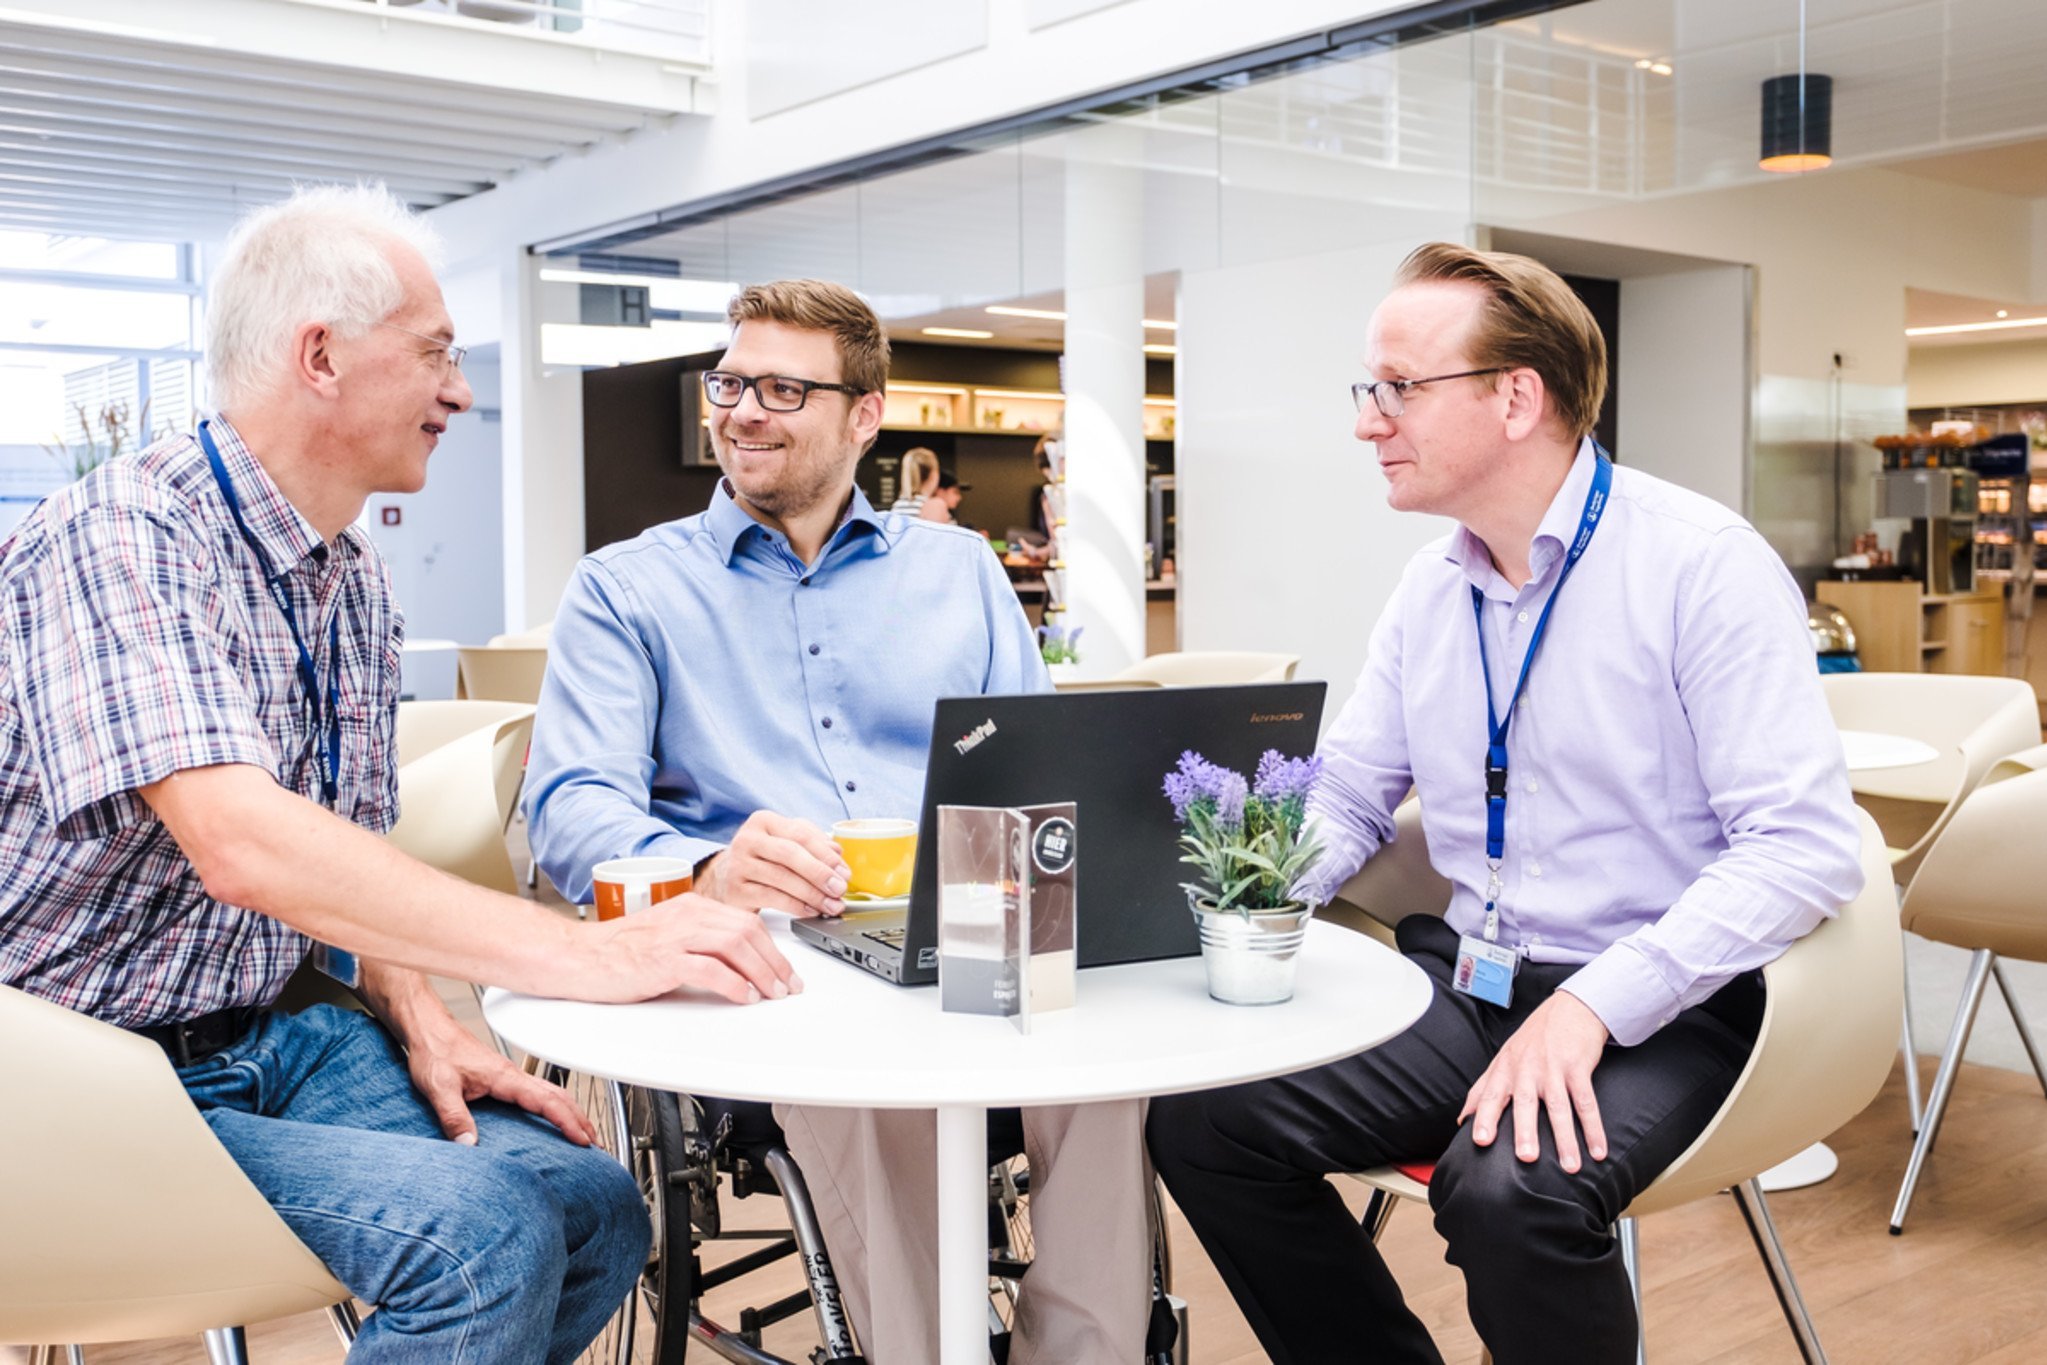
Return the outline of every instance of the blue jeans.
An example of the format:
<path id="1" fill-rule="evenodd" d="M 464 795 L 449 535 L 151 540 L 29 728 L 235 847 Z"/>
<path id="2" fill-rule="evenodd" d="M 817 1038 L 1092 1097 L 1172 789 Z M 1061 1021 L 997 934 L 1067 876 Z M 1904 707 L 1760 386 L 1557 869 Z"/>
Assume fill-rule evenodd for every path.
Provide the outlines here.
<path id="1" fill-rule="evenodd" d="M 634 1179 L 607 1152 L 572 1145 L 544 1121 L 492 1100 L 472 1105 L 480 1139 L 474 1148 L 448 1141 L 412 1084 L 400 1048 L 372 1018 L 330 1005 L 293 1015 L 272 1013 L 230 1047 L 178 1072 L 220 1142 L 295 1233 L 356 1296 L 376 1306 L 349 1356 L 352 1365 L 569 1365 L 593 1339 L 631 1290 L 648 1254 L 651 1227 Z"/>

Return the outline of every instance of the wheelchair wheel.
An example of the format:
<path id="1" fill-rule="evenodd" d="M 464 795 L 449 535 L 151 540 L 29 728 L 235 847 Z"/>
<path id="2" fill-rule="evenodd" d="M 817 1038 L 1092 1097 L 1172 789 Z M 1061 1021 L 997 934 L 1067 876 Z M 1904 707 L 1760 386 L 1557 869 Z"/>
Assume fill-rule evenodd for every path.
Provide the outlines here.
<path id="1" fill-rule="evenodd" d="M 652 1221 L 651 1249 L 636 1298 L 625 1303 L 581 1357 L 578 1365 L 683 1365 L 688 1340 L 687 1323 L 694 1269 L 687 1190 L 679 1190 L 670 1177 L 686 1168 L 675 1096 L 617 1083 L 547 1065 L 543 1077 L 563 1087 L 598 1129 L 597 1143 L 633 1172 Z"/>

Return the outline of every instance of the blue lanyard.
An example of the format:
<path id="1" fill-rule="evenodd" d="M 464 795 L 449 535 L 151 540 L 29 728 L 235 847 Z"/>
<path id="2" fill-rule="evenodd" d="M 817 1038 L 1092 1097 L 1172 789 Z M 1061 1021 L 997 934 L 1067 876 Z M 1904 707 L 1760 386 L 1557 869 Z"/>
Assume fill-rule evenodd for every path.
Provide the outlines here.
<path id="1" fill-rule="evenodd" d="M 1504 719 L 1496 708 L 1483 628 L 1483 595 L 1476 585 L 1470 589 L 1478 635 L 1481 669 L 1486 688 L 1489 736 L 1485 767 L 1487 818 L 1486 850 L 1489 872 L 1484 933 L 1488 943 L 1497 939 L 1499 915 L 1497 907 L 1501 889 L 1499 870 L 1503 856 L 1508 777 L 1507 733 L 1551 614 L 1564 585 L 1591 540 L 1608 499 L 1613 474 L 1611 461 L 1602 453 L 1597 453 L 1592 483 L 1582 513 L 1578 532 L 1567 552 L 1557 582 L 1536 621 Z"/>
<path id="2" fill-rule="evenodd" d="M 248 526 L 208 423 L 202 420 L 198 432 L 214 478 L 244 540 L 255 557 L 269 591 L 280 609 L 297 650 L 299 676 L 307 696 L 321 765 L 320 782 L 324 802 L 331 810 L 338 805 L 338 767 L 341 738 L 339 695 L 339 613 L 331 620 L 329 656 L 335 671 L 324 690 L 326 726 L 322 727 L 323 693 L 314 660 L 305 643 L 284 575 L 272 573 L 268 559 Z"/>

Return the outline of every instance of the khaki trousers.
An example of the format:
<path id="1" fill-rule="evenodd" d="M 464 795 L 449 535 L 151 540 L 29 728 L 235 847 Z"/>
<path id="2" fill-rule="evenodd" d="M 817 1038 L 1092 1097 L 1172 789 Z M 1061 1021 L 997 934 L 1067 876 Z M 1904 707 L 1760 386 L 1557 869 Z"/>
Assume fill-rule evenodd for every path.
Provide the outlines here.
<path id="1" fill-rule="evenodd" d="M 1150 1305 L 1152 1174 L 1143 1148 L 1144 1101 L 1023 1109 L 1034 1258 L 1023 1284 L 1009 1360 L 1015 1365 L 1134 1365 L 1141 1361 Z M 789 1152 L 805 1175 L 852 1323 L 867 1359 L 878 1365 L 935 1365 L 938 1358 L 936 1141 L 934 1114 L 920 1110 L 866 1110 L 776 1105 Z"/>

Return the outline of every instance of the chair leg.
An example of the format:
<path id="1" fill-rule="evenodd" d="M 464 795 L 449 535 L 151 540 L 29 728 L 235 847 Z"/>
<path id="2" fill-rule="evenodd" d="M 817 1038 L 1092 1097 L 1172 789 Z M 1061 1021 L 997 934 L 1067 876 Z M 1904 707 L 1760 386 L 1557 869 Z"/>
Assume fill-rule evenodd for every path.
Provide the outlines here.
<path id="1" fill-rule="evenodd" d="M 209 1365 L 249 1365 L 246 1339 L 244 1329 L 238 1326 L 208 1330 L 203 1334 Z"/>
<path id="2" fill-rule="evenodd" d="M 1788 1263 L 1759 1181 L 1751 1178 L 1733 1187 L 1732 1192 L 1765 1265 L 1780 1304 L 1806 1365 L 1826 1365 L 1827 1359 L 1819 1341 L 1817 1332 Z"/>
<path id="3" fill-rule="evenodd" d="M 66 1345 L 67 1365 L 84 1365 L 85 1359 L 82 1346 L 76 1344 Z"/>
<path id="4" fill-rule="evenodd" d="M 1919 1175 L 1936 1137 L 1996 955 L 1988 949 L 1975 952 L 1923 1119 L 1890 1221 L 1891 1234 L 1900 1234 Z"/>
<path id="5" fill-rule="evenodd" d="M 1371 1195 L 1365 1212 L 1361 1220 L 1362 1227 L 1371 1242 L 1379 1242 L 1399 1199 L 1384 1190 L 1374 1189 Z"/>
<path id="6" fill-rule="evenodd" d="M 1994 960 L 1992 971 L 2034 1070 L 2043 1087 L 2043 1093 L 2047 1093 L 2047 1068 L 2043 1068 L 2041 1056 L 2028 1023 L 2017 999 L 2007 980 L 2000 960 Z"/>
<path id="7" fill-rule="evenodd" d="M 1901 1039 L 1901 1059 L 1903 1064 L 1908 1108 L 1912 1133 L 1916 1137 L 1920 1130 L 1924 1113 L 1921 1086 L 1921 1078 L 1913 1031 L 1911 996 L 1909 977 L 1909 955 L 1901 963 L 1902 1028 Z"/>
<path id="8" fill-rule="evenodd" d="M 352 1300 L 330 1306 L 328 1311 L 330 1321 L 345 1352 L 354 1342 L 360 1331 L 361 1319 Z"/>
<path id="9" fill-rule="evenodd" d="M 1629 1281 L 1638 1323 L 1637 1365 L 1646 1365 L 1646 1326 L 1643 1314 L 1639 1229 L 1638 1221 L 1631 1217 L 1623 1217 L 1616 1226 L 1623 1262 Z"/>

